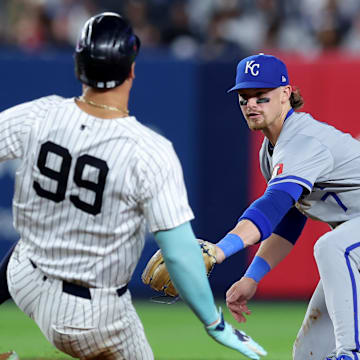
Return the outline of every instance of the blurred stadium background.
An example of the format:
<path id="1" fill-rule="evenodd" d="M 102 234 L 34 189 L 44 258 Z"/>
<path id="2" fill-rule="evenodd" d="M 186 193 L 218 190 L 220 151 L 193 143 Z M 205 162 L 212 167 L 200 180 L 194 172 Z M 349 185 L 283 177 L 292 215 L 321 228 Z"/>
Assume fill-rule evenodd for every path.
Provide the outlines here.
<path id="1" fill-rule="evenodd" d="M 80 95 L 81 86 L 74 77 L 72 53 L 79 30 L 89 16 L 105 10 L 121 12 L 132 21 L 136 32 L 142 40 L 142 49 L 137 61 L 136 78 L 130 105 L 131 114 L 169 138 L 173 143 L 182 162 L 190 201 L 196 216 L 193 225 L 198 237 L 216 242 L 231 228 L 247 205 L 264 191 L 265 185 L 258 168 L 258 151 L 261 135 L 249 132 L 241 116 L 236 97 L 225 92 L 233 85 L 237 61 L 245 56 L 260 52 L 275 54 L 287 62 L 291 83 L 299 87 L 305 99 L 304 111 L 310 112 L 319 120 L 328 122 L 357 137 L 360 133 L 360 124 L 357 111 L 360 73 L 360 2 L 356 0 L 97 0 L 0 0 L 0 71 L 2 83 L 0 90 L 0 110 L 47 94 L 57 94 L 68 97 Z M 307 300 L 315 287 L 318 277 L 312 253 L 312 247 L 318 236 L 329 229 L 325 226 L 310 220 L 292 254 L 261 282 L 257 300 Z M 11 204 L 15 163 L 0 164 L 0 259 L 18 236 L 12 226 Z M 218 298 L 223 299 L 226 289 L 241 276 L 254 250 L 237 254 L 213 271 L 211 284 Z M 140 282 L 140 275 L 145 263 L 157 248 L 150 235 L 130 287 L 135 298 L 147 298 L 152 293 Z"/>

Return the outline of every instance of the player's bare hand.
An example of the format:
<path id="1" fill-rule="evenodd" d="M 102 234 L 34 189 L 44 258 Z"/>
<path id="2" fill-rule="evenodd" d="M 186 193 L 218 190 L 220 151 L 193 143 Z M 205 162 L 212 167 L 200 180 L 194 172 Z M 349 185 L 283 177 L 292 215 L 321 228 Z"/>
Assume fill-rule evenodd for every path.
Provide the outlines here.
<path id="1" fill-rule="evenodd" d="M 247 302 L 253 297 L 256 292 L 257 288 L 257 282 L 250 278 L 242 278 L 233 284 L 226 294 L 226 298 L 227 306 L 229 310 L 235 319 L 239 322 L 246 322 L 246 317 L 243 315 L 250 315 L 251 313 L 247 306 Z"/>
<path id="2" fill-rule="evenodd" d="M 252 314 L 251 313 L 251 309 L 250 311 L 246 303 L 242 302 L 235 302 L 231 303 L 227 303 L 227 306 L 229 310 L 234 318 L 234 319 L 240 323 L 246 322 L 247 318 L 246 320 L 245 314 L 248 315 Z"/>

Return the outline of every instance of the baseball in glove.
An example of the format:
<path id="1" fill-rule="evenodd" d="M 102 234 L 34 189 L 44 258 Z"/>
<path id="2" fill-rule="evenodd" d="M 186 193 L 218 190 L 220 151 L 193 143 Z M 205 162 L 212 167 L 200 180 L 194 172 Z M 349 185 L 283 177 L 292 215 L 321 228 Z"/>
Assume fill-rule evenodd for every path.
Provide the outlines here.
<path id="1" fill-rule="evenodd" d="M 160 248 L 151 258 L 147 264 L 141 276 L 143 283 L 149 285 L 153 289 L 157 291 L 161 292 L 168 296 L 175 297 L 179 295 L 173 284 L 168 273 Z M 216 256 L 215 245 L 209 242 L 199 239 L 198 240 L 199 244 L 201 248 L 207 274 L 209 276 L 213 268 L 216 263 Z"/>

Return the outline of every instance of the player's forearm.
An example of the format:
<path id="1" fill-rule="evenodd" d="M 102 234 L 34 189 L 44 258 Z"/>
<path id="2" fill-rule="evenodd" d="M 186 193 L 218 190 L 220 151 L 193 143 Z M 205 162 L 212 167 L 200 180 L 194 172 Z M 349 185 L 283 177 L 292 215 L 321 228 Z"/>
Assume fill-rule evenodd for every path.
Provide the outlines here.
<path id="1" fill-rule="evenodd" d="M 206 273 L 204 262 L 200 248 L 189 223 L 187 223 L 168 231 L 160 231 L 155 234 L 155 238 L 162 252 L 170 277 L 183 300 L 187 303 L 194 312 L 205 325 L 209 325 L 218 319 L 219 315 L 215 305 L 213 296 Z"/>
<path id="2" fill-rule="evenodd" d="M 246 278 L 254 280 L 258 284 L 264 276 L 269 272 L 288 255 L 293 247 L 293 244 L 284 238 L 276 234 L 273 234 L 263 242 L 260 246 L 252 261 L 242 279 Z"/>
<path id="3" fill-rule="evenodd" d="M 242 248 L 246 248 L 246 247 L 254 244 L 260 240 L 260 233 L 257 227 L 249 220 L 246 219 L 239 222 L 228 234 L 234 234 L 238 236 L 241 240 L 243 244 Z M 220 245 L 220 247 L 216 245 L 216 257 L 217 263 L 221 263 L 227 257 Z M 241 250 L 241 244 L 233 244 L 238 247 L 234 250 L 229 250 L 234 253 Z M 234 237 L 231 240 L 231 242 L 235 242 L 240 241 Z"/>
<path id="4" fill-rule="evenodd" d="M 195 249 L 191 249 L 191 256 L 186 255 L 183 259 L 178 259 L 180 258 L 172 259 L 164 255 L 166 266 L 173 282 L 181 297 L 190 307 L 199 318 L 205 325 L 209 325 L 218 319 L 218 314 L 210 287 L 208 281 L 205 270 L 203 259 L 199 250 L 194 248 Z M 189 267 L 189 263 L 192 263 L 191 267 Z"/>
<path id="5" fill-rule="evenodd" d="M 291 251 L 294 245 L 284 238 L 276 234 L 272 234 L 269 238 L 262 242 L 256 254 L 256 256 L 262 257 L 269 264 L 272 269 L 282 261 Z"/>
<path id="6" fill-rule="evenodd" d="M 268 238 L 282 221 L 302 192 L 302 187 L 294 183 L 288 183 L 268 187 L 263 196 L 252 203 L 245 211 L 240 218 L 238 223 L 235 228 L 216 244 L 221 249 L 217 249 L 217 262 L 220 263 L 226 258 L 248 246 L 264 240 Z"/>

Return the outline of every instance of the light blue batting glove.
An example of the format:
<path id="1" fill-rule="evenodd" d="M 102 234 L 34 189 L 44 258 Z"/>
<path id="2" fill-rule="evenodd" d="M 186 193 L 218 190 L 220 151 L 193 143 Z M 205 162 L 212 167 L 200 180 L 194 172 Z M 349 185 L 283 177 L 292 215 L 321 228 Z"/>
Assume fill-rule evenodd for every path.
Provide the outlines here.
<path id="1" fill-rule="evenodd" d="M 219 310 L 220 316 L 219 321 L 213 325 L 205 327 L 208 334 L 214 339 L 221 344 L 238 351 L 249 358 L 255 360 L 261 360 L 259 355 L 263 356 L 267 355 L 267 352 L 249 336 L 245 334 L 245 332 L 235 329 L 228 323 L 224 321 L 223 313 L 221 307 Z"/>

